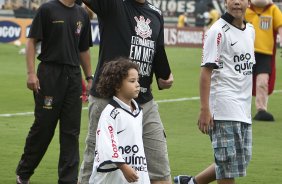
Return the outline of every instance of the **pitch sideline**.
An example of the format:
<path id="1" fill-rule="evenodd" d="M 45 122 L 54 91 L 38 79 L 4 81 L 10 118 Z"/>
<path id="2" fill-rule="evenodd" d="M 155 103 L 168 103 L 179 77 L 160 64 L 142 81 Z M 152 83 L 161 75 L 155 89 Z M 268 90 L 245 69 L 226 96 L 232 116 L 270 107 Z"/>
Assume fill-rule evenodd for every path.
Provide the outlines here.
<path id="1" fill-rule="evenodd" d="M 188 98 L 184 98 L 172 99 L 156 100 L 157 103 L 167 103 L 174 102 L 187 101 L 191 101 L 198 100 L 201 98 L 199 97 L 192 97 Z M 22 112 L 20 113 L 4 114 L 0 114 L 0 117 L 6 117 L 23 116 L 32 115 L 35 113 L 33 112 Z M 274 90 L 273 93 L 282 93 L 282 90 Z M 83 107 L 82 110 L 86 110 L 89 108 L 87 107 Z"/>

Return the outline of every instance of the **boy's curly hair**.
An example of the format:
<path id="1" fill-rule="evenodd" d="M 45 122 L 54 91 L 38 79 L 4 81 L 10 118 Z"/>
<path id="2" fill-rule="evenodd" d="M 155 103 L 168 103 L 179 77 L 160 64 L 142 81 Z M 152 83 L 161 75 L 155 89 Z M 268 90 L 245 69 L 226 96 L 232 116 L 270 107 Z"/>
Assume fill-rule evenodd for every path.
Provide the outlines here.
<path id="1" fill-rule="evenodd" d="M 116 89 L 120 87 L 121 87 L 123 79 L 125 79 L 128 75 L 128 71 L 131 69 L 135 69 L 139 72 L 139 68 L 137 64 L 133 63 L 130 59 L 124 58 L 118 58 L 116 59 L 108 62 L 103 65 L 101 73 L 99 79 L 96 89 L 96 90 L 99 94 L 101 97 L 108 98 L 114 96 L 116 93 Z"/>

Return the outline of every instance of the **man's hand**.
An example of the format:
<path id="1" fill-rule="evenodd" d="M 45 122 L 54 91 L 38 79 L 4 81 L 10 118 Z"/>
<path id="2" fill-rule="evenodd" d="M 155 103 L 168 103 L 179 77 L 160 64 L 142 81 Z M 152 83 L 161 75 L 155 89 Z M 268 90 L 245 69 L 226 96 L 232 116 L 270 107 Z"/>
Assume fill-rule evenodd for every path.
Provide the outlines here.
<path id="1" fill-rule="evenodd" d="M 168 76 L 170 77 L 166 80 L 162 79 L 163 78 L 158 78 L 158 85 L 160 89 L 168 89 L 172 86 L 174 79 L 172 73 Z"/>
<path id="2" fill-rule="evenodd" d="M 27 87 L 31 90 L 37 93 L 38 93 L 38 92 L 40 89 L 39 79 L 38 79 L 36 74 L 34 73 L 30 73 L 28 74 L 27 83 Z"/>

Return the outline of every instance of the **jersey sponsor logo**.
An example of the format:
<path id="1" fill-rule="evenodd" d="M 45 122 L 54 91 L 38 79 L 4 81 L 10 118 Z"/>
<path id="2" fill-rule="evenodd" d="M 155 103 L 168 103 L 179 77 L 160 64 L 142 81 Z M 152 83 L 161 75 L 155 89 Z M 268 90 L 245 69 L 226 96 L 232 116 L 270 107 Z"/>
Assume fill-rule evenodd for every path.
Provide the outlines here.
<path id="1" fill-rule="evenodd" d="M 45 96 L 44 99 L 44 103 L 43 108 L 46 109 L 52 109 L 53 101 L 53 97 L 51 96 Z"/>
<path id="2" fill-rule="evenodd" d="M 128 145 L 123 147 L 121 146 L 119 146 L 119 150 L 122 155 L 123 155 L 123 159 L 124 159 L 126 164 L 131 165 L 135 170 L 139 171 L 143 171 L 147 172 L 147 165 L 145 156 L 139 155 L 140 150 L 138 146 L 139 145 L 131 145 L 133 146 Z"/>
<path id="3" fill-rule="evenodd" d="M 136 20 L 137 24 L 137 26 L 135 26 L 135 30 L 137 35 L 138 35 L 144 39 L 149 38 L 147 37 L 151 37 L 152 33 L 152 31 L 149 25 L 151 21 L 149 18 L 146 21 L 144 17 L 145 16 L 140 16 L 139 20 L 135 15 L 134 19 Z"/>
<path id="4" fill-rule="evenodd" d="M 221 42 L 222 36 L 222 34 L 220 33 L 218 33 L 217 38 L 217 45 L 218 47 Z"/>
<path id="5" fill-rule="evenodd" d="M 19 39 L 21 35 L 21 27 L 17 24 L 13 22 L 9 21 L 0 21 L 0 42 L 4 42 L 5 43 L 14 41 Z"/>
<path id="6" fill-rule="evenodd" d="M 119 156 L 117 145 L 116 140 L 115 142 L 114 130 L 112 126 L 108 126 L 108 128 L 110 135 L 111 140 L 112 148 L 113 153 L 112 158 L 118 158 Z"/>
<path id="7" fill-rule="evenodd" d="M 260 18 L 260 27 L 262 30 L 266 30 L 270 29 L 272 20 L 272 17 L 268 16 L 260 16 L 259 20 Z"/>
<path id="8" fill-rule="evenodd" d="M 235 55 L 233 58 L 234 63 L 236 63 L 236 65 L 234 65 L 234 70 L 240 74 L 247 75 L 251 75 L 252 73 L 253 66 L 253 62 L 251 62 L 249 61 L 253 58 L 252 57 L 250 53 L 244 53 L 246 54 Z"/>
<path id="9" fill-rule="evenodd" d="M 77 27 L 76 28 L 75 34 L 78 35 L 80 35 L 81 31 L 83 25 L 81 21 L 78 21 L 76 24 Z"/>

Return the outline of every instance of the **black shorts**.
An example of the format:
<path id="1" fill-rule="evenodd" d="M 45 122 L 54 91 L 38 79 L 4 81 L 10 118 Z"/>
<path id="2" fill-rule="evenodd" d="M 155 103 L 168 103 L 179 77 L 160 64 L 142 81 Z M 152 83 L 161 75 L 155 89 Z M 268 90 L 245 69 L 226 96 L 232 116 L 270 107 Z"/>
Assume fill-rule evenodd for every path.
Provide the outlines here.
<path id="1" fill-rule="evenodd" d="M 255 53 L 256 64 L 254 66 L 253 71 L 254 69 L 254 74 L 257 75 L 257 74 L 266 73 L 270 74 L 271 72 L 271 67 L 272 55 L 268 55 L 260 53 Z"/>

